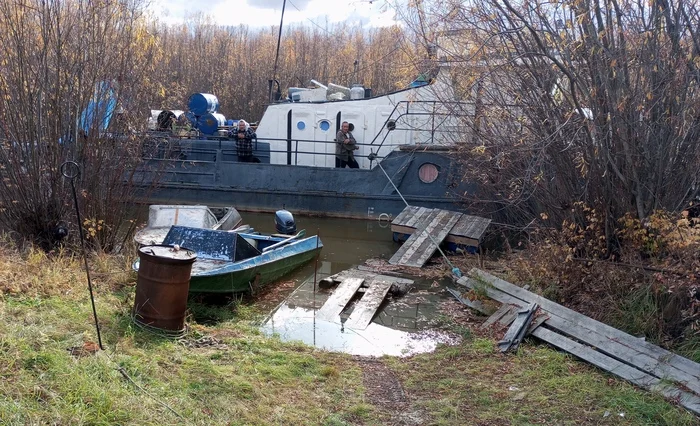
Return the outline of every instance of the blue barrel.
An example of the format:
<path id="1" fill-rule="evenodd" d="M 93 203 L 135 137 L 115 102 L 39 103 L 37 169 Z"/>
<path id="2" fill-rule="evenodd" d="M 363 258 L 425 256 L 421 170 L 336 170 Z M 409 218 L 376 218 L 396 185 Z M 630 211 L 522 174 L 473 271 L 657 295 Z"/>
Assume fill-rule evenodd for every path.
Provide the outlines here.
<path id="1" fill-rule="evenodd" d="M 224 115 L 218 113 L 214 113 L 210 112 L 198 117 L 198 125 L 197 127 L 201 133 L 209 135 L 215 134 L 220 126 L 224 126 L 226 119 Z"/>
<path id="2" fill-rule="evenodd" d="M 208 113 L 212 113 L 217 111 L 219 107 L 219 103 L 217 98 L 214 94 L 200 93 L 195 94 L 191 95 L 188 101 L 188 105 L 189 111 L 193 112 L 197 116 L 202 116 Z"/>

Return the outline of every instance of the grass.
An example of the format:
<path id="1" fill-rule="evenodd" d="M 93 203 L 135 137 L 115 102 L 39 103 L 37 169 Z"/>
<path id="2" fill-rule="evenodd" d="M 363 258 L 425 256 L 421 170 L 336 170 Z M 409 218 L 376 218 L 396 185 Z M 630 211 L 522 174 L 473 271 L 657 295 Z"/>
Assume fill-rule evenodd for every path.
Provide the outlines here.
<path id="1" fill-rule="evenodd" d="M 237 299 L 218 305 L 190 301 L 190 332 L 181 342 L 145 332 L 131 322 L 135 276 L 129 272 L 127 259 L 100 257 L 93 279 L 102 334 L 106 349 L 95 354 L 68 351 L 97 341 L 85 279 L 80 260 L 63 254 L 51 257 L 31 250 L 21 255 L 7 248 L 0 250 L 0 325 L 0 424 L 149 425 L 383 425 L 397 414 L 396 409 L 370 400 L 360 364 L 350 356 L 317 350 L 299 343 L 288 343 L 261 335 L 254 322 L 263 313 Z M 465 338 L 459 346 L 443 346 L 433 353 L 406 358 L 384 358 L 380 360 L 397 376 L 407 394 L 407 406 L 399 410 L 415 413 L 425 425 L 621 424 L 697 425 L 699 419 L 655 395 L 638 390 L 568 356 L 532 342 L 525 342 L 516 356 L 499 354 L 492 338 L 480 336 L 449 320 L 440 322 Z M 199 344 L 207 337 L 212 345 Z"/>

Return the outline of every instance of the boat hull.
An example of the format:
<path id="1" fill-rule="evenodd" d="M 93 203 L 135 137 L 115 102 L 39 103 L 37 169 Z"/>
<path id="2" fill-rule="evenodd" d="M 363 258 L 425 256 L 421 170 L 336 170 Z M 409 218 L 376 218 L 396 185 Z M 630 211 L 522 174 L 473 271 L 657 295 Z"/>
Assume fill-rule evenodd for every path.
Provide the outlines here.
<path id="1" fill-rule="evenodd" d="M 265 252 L 258 256 L 205 272 L 193 273 L 190 279 L 190 293 L 227 293 L 256 292 L 278 279 L 307 263 L 316 257 L 323 246 L 318 236 L 306 238 L 295 243 L 291 243 L 278 249 Z"/>
<path id="2" fill-rule="evenodd" d="M 392 218 L 399 214 L 408 203 L 415 206 L 463 211 L 462 200 L 465 193 L 474 193 L 474 186 L 462 183 L 459 169 L 447 153 L 394 151 L 382 161 L 381 166 L 370 169 L 340 169 L 308 166 L 244 163 L 221 161 L 151 161 L 145 163 L 134 181 L 143 182 L 144 194 L 142 201 L 153 203 L 205 203 L 211 205 L 235 205 L 239 210 L 271 212 L 283 207 L 298 214 L 365 219 Z M 420 170 L 424 164 L 432 164 L 439 172 L 437 178 L 429 184 L 420 180 Z M 399 194 L 383 172 L 390 176 Z M 152 182 L 159 182 L 154 188 Z"/>

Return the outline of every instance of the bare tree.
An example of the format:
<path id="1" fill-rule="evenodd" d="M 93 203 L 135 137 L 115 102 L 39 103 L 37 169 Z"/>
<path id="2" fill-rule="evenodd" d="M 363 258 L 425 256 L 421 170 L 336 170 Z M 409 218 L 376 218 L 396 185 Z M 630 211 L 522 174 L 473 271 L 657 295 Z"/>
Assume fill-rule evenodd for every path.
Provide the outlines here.
<path id="1" fill-rule="evenodd" d="M 2 178 L 0 185 L 0 223 L 6 228 L 26 237 L 38 239 L 47 249 L 63 237 L 66 231 L 81 226 L 87 229 L 90 240 L 95 246 L 110 250 L 120 246 L 125 224 L 132 218 L 124 206 L 133 199 L 133 191 L 123 183 L 138 156 L 136 152 L 139 141 L 129 131 L 128 113 L 139 111 L 144 76 L 148 71 L 148 58 L 152 44 L 140 11 L 140 0 L 109 0 L 97 2 L 54 0 L 8 0 L 0 4 L 0 55 L 3 59 L 0 75 L 0 163 Z M 84 223 L 75 223 L 69 186 L 60 172 L 61 163 L 69 160 L 76 161 L 83 171 L 77 183 Z"/>
<path id="2" fill-rule="evenodd" d="M 605 212 L 607 235 L 611 236 L 617 218 L 630 211 L 643 220 L 656 209 L 679 210 L 698 197 L 700 167 L 698 73 L 698 9 L 694 2 L 594 0 L 514 3 L 508 0 L 490 0 L 479 2 L 434 1 L 422 5 L 423 19 L 431 20 L 429 27 L 441 29 L 443 53 L 461 84 L 461 94 L 476 107 L 462 112 L 465 136 L 460 149 L 468 170 L 466 178 L 480 182 L 482 190 L 473 205 L 507 222 L 523 226 L 541 215 L 558 223 L 571 216 L 572 206 L 579 201 Z M 422 29 L 416 18 L 410 26 L 418 34 Z"/>

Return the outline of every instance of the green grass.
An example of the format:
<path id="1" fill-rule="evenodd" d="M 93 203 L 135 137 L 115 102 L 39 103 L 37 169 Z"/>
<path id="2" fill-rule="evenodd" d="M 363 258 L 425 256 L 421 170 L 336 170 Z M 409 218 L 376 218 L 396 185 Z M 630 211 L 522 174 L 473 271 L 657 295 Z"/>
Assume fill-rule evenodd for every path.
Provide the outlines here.
<path id="1" fill-rule="evenodd" d="M 180 342 L 146 332 L 133 324 L 130 315 L 133 304 L 133 276 L 96 281 L 96 300 L 105 350 L 92 355 L 74 356 L 67 350 L 97 340 L 87 291 L 82 280 L 62 281 L 64 276 L 80 276 L 77 262 L 63 263 L 64 273 L 52 260 L 32 259 L 32 274 L 46 262 L 52 262 L 40 275 L 45 278 L 25 287 L 24 293 L 0 292 L 0 424 L 141 425 L 383 425 L 402 413 L 416 414 L 425 425 L 630 424 L 667 425 L 698 425 L 698 418 L 651 393 L 641 391 L 568 356 L 528 340 L 517 355 L 500 355 L 493 339 L 475 336 L 469 329 L 443 318 L 440 325 L 465 338 L 460 346 L 440 346 L 434 353 L 405 358 L 381 358 L 381 362 L 394 373 L 406 392 L 406 406 L 397 409 L 373 402 L 364 384 L 361 364 L 350 356 L 317 350 L 298 343 L 286 343 L 263 335 L 254 324 L 261 313 L 254 307 L 236 300 L 218 306 L 190 300 L 189 334 Z M 195 346 L 202 337 L 214 338 L 216 346 Z"/>

